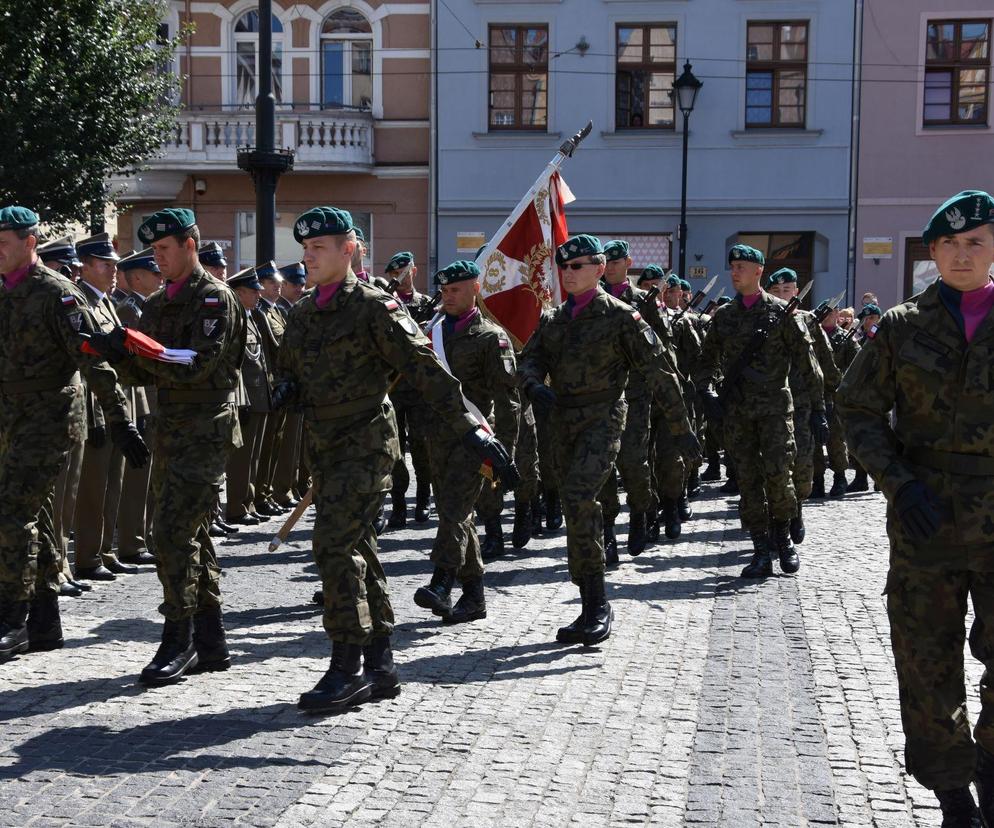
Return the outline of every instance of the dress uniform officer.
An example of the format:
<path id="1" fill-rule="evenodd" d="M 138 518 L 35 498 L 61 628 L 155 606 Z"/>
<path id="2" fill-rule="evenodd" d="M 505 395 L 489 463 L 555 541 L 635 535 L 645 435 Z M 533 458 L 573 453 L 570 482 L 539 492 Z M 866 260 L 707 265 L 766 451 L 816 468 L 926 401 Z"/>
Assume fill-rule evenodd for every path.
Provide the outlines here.
<path id="1" fill-rule="evenodd" d="M 919 783 L 937 794 L 946 826 L 980 825 L 969 783 L 976 783 L 984 825 L 994 824 L 994 487 L 994 405 L 991 361 L 994 350 L 994 287 L 990 276 L 994 262 L 994 198 L 982 191 L 963 191 L 940 205 L 922 233 L 940 277 L 922 292 L 888 311 L 867 332 L 867 342 L 846 374 L 837 397 L 850 449 L 886 495 L 890 561 L 885 591 L 900 698 L 907 770 Z M 986 666 L 980 682 L 980 716 L 971 738 L 964 677 L 963 656 L 968 597 L 976 617 L 968 638 L 972 655 Z"/>
<path id="2" fill-rule="evenodd" d="M 156 562 L 164 597 L 159 609 L 165 618 L 160 646 L 140 677 L 141 682 L 154 685 L 176 682 L 190 670 L 225 670 L 230 664 L 221 615 L 220 569 L 209 533 L 210 515 L 230 450 L 242 444 L 235 404 L 238 373 L 245 347 L 245 312 L 232 291 L 205 271 L 198 261 L 199 232 L 192 210 L 170 207 L 150 215 L 138 228 L 138 237 L 150 245 L 167 285 L 147 299 L 140 322 L 140 331 L 168 347 L 195 351 L 192 365 L 157 361 L 125 351 L 120 329 L 96 341 L 96 347 L 120 361 L 115 363 L 127 381 L 157 387 L 158 419 L 154 444 L 156 459 L 152 473 Z"/>
<path id="3" fill-rule="evenodd" d="M 221 247 L 216 241 L 207 241 L 198 246 L 198 259 L 204 270 L 216 279 L 220 281 L 226 281 L 227 275 L 227 262 Z"/>
<path id="4" fill-rule="evenodd" d="M 273 499 L 279 506 L 292 508 L 297 505 L 303 492 L 298 490 L 298 471 L 303 460 L 301 451 L 302 439 L 302 414 L 296 411 L 287 411 L 287 420 L 273 481 Z M 296 262 L 279 268 L 283 278 L 283 285 L 277 307 L 283 311 L 284 319 L 288 319 L 290 310 L 303 297 L 306 280 L 306 271 L 302 262 Z"/>
<path id="5" fill-rule="evenodd" d="M 430 584 L 416 591 L 414 602 L 440 616 L 447 623 L 459 623 L 487 617 L 483 584 L 484 566 L 473 517 L 474 506 L 484 485 L 478 456 L 460 443 L 460 435 L 445 429 L 431 430 L 428 439 L 439 524 L 431 554 L 434 570 Z M 482 316 L 476 302 L 480 289 L 480 270 L 474 262 L 456 261 L 437 273 L 435 279 L 441 289 L 444 317 L 430 333 L 437 354 L 440 348 L 453 376 L 460 381 L 463 395 L 480 412 L 508 452 L 513 452 L 518 432 L 519 407 L 514 353 L 507 332 Z M 462 585 L 462 595 L 453 608 L 450 593 L 457 577 Z"/>
<path id="6" fill-rule="evenodd" d="M 74 522 L 76 574 L 81 579 L 111 581 L 119 574 L 133 574 L 139 571 L 138 565 L 120 563 L 109 547 L 104 547 L 105 535 L 112 537 L 117 507 L 117 503 L 108 503 L 108 487 L 112 465 L 116 466 L 114 446 L 107 440 L 106 417 L 97 399 L 91 395 L 95 427 L 89 434 L 85 445 Z M 81 275 L 78 283 L 101 330 L 106 333 L 120 327 L 121 323 L 110 297 L 115 282 L 116 266 L 119 259 L 107 233 L 101 233 L 78 242 L 77 251 L 82 263 Z M 122 382 L 122 388 L 128 401 L 128 418 L 135 421 L 134 391 Z M 104 530 L 110 516 L 111 525 L 109 534 Z"/>
<path id="7" fill-rule="evenodd" d="M 536 407 L 549 411 L 554 459 L 567 526 L 567 546 L 570 577 L 580 590 L 583 609 L 576 621 L 558 630 L 559 642 L 594 644 L 610 636 L 612 611 L 605 597 L 602 508 L 597 498 L 615 464 L 625 424 L 626 406 L 623 393 L 631 371 L 640 372 L 663 409 L 671 435 L 687 456 L 700 451 L 688 420 L 677 376 L 664 368 L 660 338 L 633 309 L 600 289 L 598 283 L 606 268 L 601 241 L 587 234 L 569 238 L 555 253 L 561 280 L 570 298 L 559 307 L 542 315 L 539 325 L 522 352 L 518 373 L 523 389 Z"/>
<path id="8" fill-rule="evenodd" d="M 340 710 L 371 697 L 396 695 L 400 686 L 389 646 L 394 620 L 384 572 L 376 554 L 375 524 L 399 451 L 396 420 L 386 395 L 394 371 L 403 374 L 436 412 L 439 424 L 462 436 L 478 457 L 492 461 L 496 475 L 513 478 L 514 468 L 507 451 L 464 410 L 458 381 L 444 370 L 421 331 L 395 297 L 357 279 L 351 265 L 357 246 L 351 214 L 333 207 L 314 207 L 295 221 L 294 236 L 303 246 L 308 275 L 317 288 L 292 309 L 280 354 L 275 404 L 294 403 L 303 406 L 305 434 L 311 465 L 316 516 L 313 533 L 313 550 L 324 588 L 324 626 L 332 642 L 331 666 L 314 688 L 300 697 L 300 708 L 313 711 Z"/>
<path id="9" fill-rule="evenodd" d="M 37 256 L 38 215 L 26 207 L 14 206 L 0 209 L 0 397 L 0 501 L 4 504 L 0 514 L 0 661 L 30 650 L 48 650 L 63 646 L 63 639 L 58 606 L 57 564 L 54 543 L 42 543 L 40 523 L 48 521 L 43 531 L 55 534 L 45 509 L 73 442 L 85 426 L 85 404 L 78 374 L 84 373 L 105 411 L 111 439 L 121 447 L 130 462 L 138 466 L 148 461 L 148 449 L 127 415 L 125 398 L 116 383 L 116 374 L 105 361 L 82 353 L 83 335 L 99 332 L 84 294 L 69 280 L 42 265 Z"/>

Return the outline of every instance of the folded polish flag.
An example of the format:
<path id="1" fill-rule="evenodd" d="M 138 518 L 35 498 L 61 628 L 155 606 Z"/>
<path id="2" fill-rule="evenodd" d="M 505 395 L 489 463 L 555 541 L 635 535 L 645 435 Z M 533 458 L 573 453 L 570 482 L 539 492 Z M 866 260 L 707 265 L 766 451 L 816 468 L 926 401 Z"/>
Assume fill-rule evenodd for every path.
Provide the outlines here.
<path id="1" fill-rule="evenodd" d="M 125 327 L 124 347 L 129 353 L 157 361 L 187 365 L 191 365 L 196 357 L 196 351 L 188 349 L 174 349 L 168 348 L 147 335 L 133 329 Z M 85 339 L 80 349 L 85 353 L 96 356 L 101 356 Z"/>

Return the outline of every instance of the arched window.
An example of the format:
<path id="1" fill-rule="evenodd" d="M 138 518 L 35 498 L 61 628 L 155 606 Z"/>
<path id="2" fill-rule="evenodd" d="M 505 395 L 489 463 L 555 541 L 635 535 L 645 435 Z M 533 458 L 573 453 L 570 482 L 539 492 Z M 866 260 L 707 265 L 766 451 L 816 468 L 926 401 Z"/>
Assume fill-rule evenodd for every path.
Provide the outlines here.
<path id="1" fill-rule="evenodd" d="M 257 94 L 257 69 L 258 65 L 259 17 L 258 11 L 247 11 L 239 17 L 234 26 L 235 60 L 235 79 L 234 104 L 240 107 L 250 107 L 254 105 Z M 273 46 L 272 65 L 273 91 L 277 104 L 283 103 L 283 25 L 274 14 L 272 18 Z"/>
<path id="2" fill-rule="evenodd" d="M 332 12 L 324 21 L 321 34 L 322 92 L 322 107 L 327 108 L 351 107 L 368 110 L 372 104 L 372 29 L 370 23 L 361 12 L 344 6 Z"/>

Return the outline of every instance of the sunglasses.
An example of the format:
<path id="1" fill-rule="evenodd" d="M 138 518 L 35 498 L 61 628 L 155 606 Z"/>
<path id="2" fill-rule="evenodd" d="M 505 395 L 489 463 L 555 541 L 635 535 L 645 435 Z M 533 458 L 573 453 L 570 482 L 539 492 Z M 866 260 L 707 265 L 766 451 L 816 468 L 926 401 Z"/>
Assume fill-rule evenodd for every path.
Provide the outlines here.
<path id="1" fill-rule="evenodd" d="M 572 262 L 568 262 L 563 265 L 563 269 L 579 270 L 587 266 L 593 266 L 598 263 L 592 262 L 586 262 L 582 263 Z"/>

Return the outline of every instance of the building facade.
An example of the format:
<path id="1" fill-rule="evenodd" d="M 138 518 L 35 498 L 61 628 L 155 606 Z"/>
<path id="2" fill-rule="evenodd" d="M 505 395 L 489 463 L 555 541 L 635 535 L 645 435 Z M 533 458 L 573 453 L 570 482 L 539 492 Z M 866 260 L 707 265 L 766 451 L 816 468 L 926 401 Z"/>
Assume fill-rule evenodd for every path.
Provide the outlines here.
<path id="1" fill-rule="evenodd" d="M 281 264 L 299 259 L 300 247 L 292 238 L 293 221 L 299 213 L 316 204 L 332 204 L 349 209 L 370 240 L 370 267 L 378 273 L 396 250 L 413 250 L 418 261 L 426 261 L 429 229 L 429 7 L 428 3 L 372 0 L 315 0 L 299 3 L 273 3 L 273 82 L 277 105 L 276 146 L 295 150 L 295 170 L 281 177 L 277 194 L 277 257 Z M 168 205 L 194 208 L 204 239 L 217 239 L 228 251 L 229 271 L 255 264 L 255 193 L 250 177 L 237 169 L 237 148 L 254 144 L 254 112 L 259 54 L 258 3 L 251 0 L 196 1 L 174 0 L 161 32 L 170 38 L 189 24 L 194 32 L 177 51 L 174 69 L 183 77 L 178 125 L 158 158 L 139 176 L 111 181 L 125 210 L 118 220 L 119 248 L 142 247 L 134 233 L 145 216 Z"/>
<path id="2" fill-rule="evenodd" d="M 562 174 L 578 199 L 566 209 L 570 231 L 630 240 L 637 269 L 651 262 L 676 268 L 681 189 L 683 120 L 671 88 L 687 60 L 702 83 L 689 128 L 687 274 L 695 286 L 726 267 L 727 248 L 740 240 L 765 250 L 772 267 L 787 265 L 797 268 L 803 282 L 815 278 L 814 300 L 835 294 L 847 284 L 853 83 L 854 3 L 835 0 L 662 0 L 650 3 L 637 0 L 449 0 L 437 8 L 437 244 L 440 263 L 472 254 L 478 235 L 494 232 L 566 138 L 592 119 L 595 128 Z"/>
<path id="3" fill-rule="evenodd" d="M 991 118 L 992 82 L 991 42 L 994 7 L 989 0 L 865 0 L 862 30 L 855 287 L 857 301 L 865 290 L 875 293 L 886 308 L 923 289 L 937 275 L 927 249 L 921 243 L 921 232 L 935 208 L 948 197 L 964 189 L 994 190 L 994 125 Z"/>

